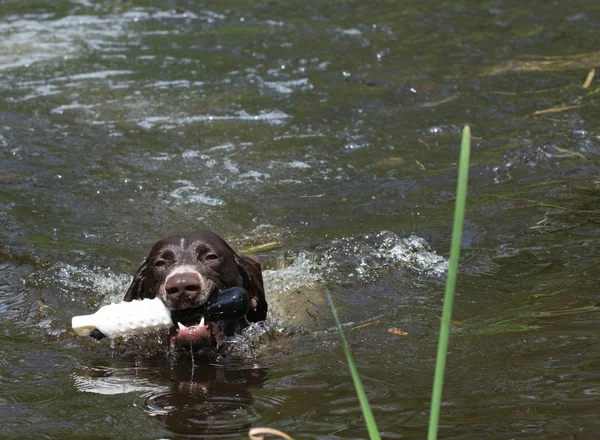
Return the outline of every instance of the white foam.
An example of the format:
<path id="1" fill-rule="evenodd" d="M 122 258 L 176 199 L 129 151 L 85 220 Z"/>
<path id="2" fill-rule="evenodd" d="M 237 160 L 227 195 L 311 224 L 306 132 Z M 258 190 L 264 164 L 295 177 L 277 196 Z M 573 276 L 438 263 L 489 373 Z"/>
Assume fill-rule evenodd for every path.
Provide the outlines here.
<path id="1" fill-rule="evenodd" d="M 225 15 L 211 11 L 207 10 L 203 10 L 202 13 L 207 16 L 214 19 L 220 20 L 224 20 L 226 17 Z"/>
<path id="2" fill-rule="evenodd" d="M 413 235 L 396 244 L 393 248 L 389 250 L 389 255 L 393 261 L 403 262 L 408 267 L 420 272 L 425 272 L 437 276 L 442 276 L 447 272 L 449 263 L 444 257 L 438 255 L 434 252 L 430 251 L 428 243 L 422 238 Z"/>
<path id="3" fill-rule="evenodd" d="M 74 385 L 78 391 L 106 395 L 114 395 L 134 392 L 139 393 L 149 393 L 156 394 L 168 391 L 169 387 L 165 386 L 155 385 L 151 383 L 147 380 L 136 377 L 134 375 L 121 377 L 111 375 L 107 375 L 99 377 L 89 377 L 73 373 Z"/>
<path id="4" fill-rule="evenodd" d="M 182 157 L 186 159 L 200 158 L 205 159 L 209 159 L 209 156 L 206 155 L 196 150 L 187 150 L 183 152 L 182 153 Z"/>
<path id="5" fill-rule="evenodd" d="M 239 169 L 238 164 L 230 159 L 226 158 L 223 162 L 224 169 L 225 169 L 233 174 L 237 174 L 240 172 Z"/>
<path id="6" fill-rule="evenodd" d="M 323 291 L 328 284 L 352 285 L 358 283 L 373 282 L 387 272 L 403 268 L 407 268 L 425 276 L 442 276 L 446 271 L 448 264 L 447 260 L 433 252 L 424 239 L 414 236 L 403 238 L 391 232 L 384 231 L 374 234 L 366 234 L 338 239 L 320 246 L 312 252 L 304 251 L 292 259 L 286 258 L 287 264 L 282 268 L 271 270 L 263 270 L 263 279 L 268 297 L 271 317 L 284 322 L 312 326 L 319 320 L 318 304 L 323 304 Z"/>
<path id="7" fill-rule="evenodd" d="M 150 87 L 152 87 L 160 89 L 164 89 L 168 88 L 177 87 L 189 88 L 190 86 L 190 81 L 186 80 L 173 80 L 171 81 L 157 81 L 151 84 Z"/>
<path id="8" fill-rule="evenodd" d="M 186 20 L 199 18 L 196 14 L 188 11 L 182 14 L 172 10 L 159 10 L 152 8 L 138 9 L 120 14 L 111 14 L 99 16 L 81 15 L 69 15 L 55 20 L 53 14 L 31 14 L 3 17 L 0 21 L 0 71 L 29 66 L 36 63 L 51 61 L 58 58 L 75 57 L 81 53 L 91 49 L 106 52 L 137 44 L 137 41 L 130 41 L 133 33 L 128 34 L 129 38 L 126 42 L 120 41 L 120 36 L 126 33 L 129 26 L 142 20 L 163 19 Z M 205 15 L 212 21 L 219 16 L 206 11 Z M 166 32 L 172 34 L 180 33 L 178 28 Z M 85 7 L 90 3 L 86 0 L 78 0 Z"/>
<path id="9" fill-rule="evenodd" d="M 244 180 L 250 180 L 259 181 L 266 180 L 270 179 L 271 176 L 267 173 L 262 173 L 257 171 L 251 170 L 249 171 L 239 175 L 240 178 Z M 243 182 L 238 182 L 241 183 Z"/>
<path id="10" fill-rule="evenodd" d="M 216 151 L 220 150 L 231 151 L 235 149 L 235 147 L 234 145 L 230 143 L 226 143 L 226 144 L 221 145 L 210 148 L 209 151 Z"/>
<path id="11" fill-rule="evenodd" d="M 278 110 L 273 111 L 261 113 L 254 115 L 249 114 L 245 111 L 241 111 L 234 115 L 198 115 L 181 117 L 161 116 L 150 116 L 136 121 L 139 126 L 149 129 L 156 125 L 160 125 L 164 128 L 170 128 L 169 125 L 176 126 L 191 124 L 201 122 L 209 122 L 233 120 L 265 122 L 274 125 L 283 124 L 287 118 L 292 117 Z"/>
<path id="12" fill-rule="evenodd" d="M 262 84 L 267 87 L 275 90 L 280 93 L 285 94 L 290 94 L 296 90 L 301 90 L 303 91 L 310 90 L 314 87 L 309 82 L 307 78 L 303 78 L 301 79 L 285 81 L 275 81 L 263 82 Z"/>
<path id="13" fill-rule="evenodd" d="M 61 92 L 56 86 L 52 85 L 42 85 L 35 87 L 31 93 L 23 97 L 15 100 L 18 102 L 21 101 L 26 101 L 32 99 L 38 98 L 44 96 L 50 96 L 60 94 Z"/>
<path id="14" fill-rule="evenodd" d="M 360 37 L 362 34 L 362 32 L 360 30 L 353 28 L 349 29 L 337 29 L 338 32 L 344 35 L 356 37 Z"/>
<path id="15" fill-rule="evenodd" d="M 294 260 L 291 264 L 281 269 L 273 270 L 263 270 L 263 278 L 265 287 L 268 292 L 274 291 L 276 292 L 296 290 L 314 286 L 323 280 L 323 276 L 317 272 L 314 263 L 307 253 L 301 252 Z"/>
<path id="16" fill-rule="evenodd" d="M 121 300 L 131 281 L 131 276 L 124 274 L 116 274 L 105 268 L 101 268 L 82 266 L 78 267 L 67 264 L 61 263 L 46 271 L 33 277 L 43 279 L 44 285 L 50 278 L 63 292 L 78 296 L 81 296 L 83 292 L 93 292 L 104 303 Z"/>
<path id="17" fill-rule="evenodd" d="M 106 70 L 104 71 L 97 71 L 71 75 L 63 77 L 54 78 L 54 80 L 64 80 L 77 81 L 91 79 L 105 79 L 112 76 L 129 75 L 134 73 L 134 71 L 126 70 Z"/>
<path id="18" fill-rule="evenodd" d="M 85 7 L 92 8 L 95 6 L 97 6 L 90 0 L 68 0 L 72 3 Z"/>
<path id="19" fill-rule="evenodd" d="M 212 206 L 222 206 L 226 205 L 226 202 L 217 198 L 210 197 L 204 194 L 196 187 L 190 184 L 173 190 L 170 194 L 171 199 L 179 203 L 190 204 L 202 204 Z"/>
<path id="20" fill-rule="evenodd" d="M 29 66 L 35 63 L 78 54 L 85 46 L 80 43 L 85 40 L 87 45 L 93 45 L 93 38 L 99 39 L 104 44 L 110 44 L 123 31 L 124 19 L 118 16 L 96 17 L 83 15 L 69 16 L 54 20 L 50 19 L 50 15 L 42 15 L 27 18 L 17 17 L 9 17 L 0 23 L 0 70 L 4 70 Z"/>
<path id="21" fill-rule="evenodd" d="M 290 168 L 304 169 L 313 168 L 308 164 L 304 162 L 295 160 L 296 161 L 282 163 L 285 167 Z"/>
<path id="22" fill-rule="evenodd" d="M 65 111 L 70 110 L 86 110 L 90 109 L 94 107 L 94 105 L 90 105 L 82 104 L 75 102 L 71 104 L 62 105 L 55 108 L 52 111 L 53 114 L 63 114 Z"/>
<path id="23" fill-rule="evenodd" d="M 265 284 L 274 289 L 284 291 L 313 286 L 317 283 L 369 281 L 378 276 L 382 269 L 398 266 L 405 267 L 428 276 L 444 276 L 448 267 L 448 261 L 430 249 L 429 245 L 423 238 L 412 235 L 406 239 L 388 230 L 373 234 L 365 234 L 333 240 L 331 243 L 319 246 L 314 253 L 302 252 L 286 267 L 276 270 L 267 270 L 263 273 Z"/>

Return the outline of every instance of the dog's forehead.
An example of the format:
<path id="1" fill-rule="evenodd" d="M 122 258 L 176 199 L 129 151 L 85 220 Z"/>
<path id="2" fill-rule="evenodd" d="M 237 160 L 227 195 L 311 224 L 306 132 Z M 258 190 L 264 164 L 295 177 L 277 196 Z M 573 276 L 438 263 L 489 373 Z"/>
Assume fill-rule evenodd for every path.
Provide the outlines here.
<path id="1" fill-rule="evenodd" d="M 216 234 L 209 231 L 198 231 L 182 236 L 169 236 L 159 241 L 153 248 L 152 253 L 154 254 L 169 250 L 184 254 L 191 251 L 195 251 L 198 247 L 202 246 L 210 250 L 217 252 L 227 252 L 232 250 L 223 239 Z"/>
<path id="2" fill-rule="evenodd" d="M 209 231 L 197 231 L 182 237 L 182 247 L 195 247 L 200 245 L 204 245 L 214 250 L 230 250 L 229 246 L 226 243 L 221 237 L 214 233 Z"/>
<path id="3" fill-rule="evenodd" d="M 181 247 L 181 241 L 182 237 L 170 236 L 160 240 L 160 241 L 156 242 L 152 249 L 152 253 L 156 253 L 166 249 L 175 249 Z"/>

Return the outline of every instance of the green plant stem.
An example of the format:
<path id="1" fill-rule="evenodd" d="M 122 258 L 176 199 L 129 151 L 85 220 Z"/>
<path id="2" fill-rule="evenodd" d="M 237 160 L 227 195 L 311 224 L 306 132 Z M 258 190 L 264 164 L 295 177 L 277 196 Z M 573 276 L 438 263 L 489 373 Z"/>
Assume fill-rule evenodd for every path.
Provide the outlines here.
<path id="1" fill-rule="evenodd" d="M 451 324 L 451 319 L 458 266 L 462 237 L 468 178 L 471 134 L 468 124 L 463 130 L 462 137 L 455 209 L 450 258 L 444 300 L 443 310 L 438 347 L 431 406 L 428 436 L 428 440 L 436 440 L 438 429 L 443 385 L 449 336 Z"/>
<path id="2" fill-rule="evenodd" d="M 325 293 L 333 314 L 340 337 L 346 358 L 350 371 L 363 414 L 369 435 L 370 440 L 380 440 L 380 435 L 366 395 L 353 359 L 342 327 L 335 308 L 330 294 L 327 289 Z"/>

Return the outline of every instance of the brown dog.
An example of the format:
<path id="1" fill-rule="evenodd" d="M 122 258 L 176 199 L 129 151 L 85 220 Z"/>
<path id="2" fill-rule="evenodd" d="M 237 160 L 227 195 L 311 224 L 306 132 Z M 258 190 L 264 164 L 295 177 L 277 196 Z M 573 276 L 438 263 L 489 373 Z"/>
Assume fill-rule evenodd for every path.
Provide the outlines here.
<path id="1" fill-rule="evenodd" d="M 252 322 L 266 320 L 268 306 L 265 298 L 261 268 L 258 262 L 248 257 L 239 255 L 218 235 L 209 231 L 199 231 L 183 236 L 172 236 L 159 241 L 153 246 L 147 259 L 138 270 L 123 300 L 126 301 L 159 297 L 172 312 L 201 308 L 215 291 L 232 287 L 242 287 L 248 292 L 250 307 L 245 317 L 237 320 L 210 322 L 204 324 L 196 318 L 180 318 L 177 329 L 173 329 L 171 335 L 174 342 L 180 344 L 198 344 L 207 345 L 213 342 L 219 345 L 225 337 L 235 334 Z"/>

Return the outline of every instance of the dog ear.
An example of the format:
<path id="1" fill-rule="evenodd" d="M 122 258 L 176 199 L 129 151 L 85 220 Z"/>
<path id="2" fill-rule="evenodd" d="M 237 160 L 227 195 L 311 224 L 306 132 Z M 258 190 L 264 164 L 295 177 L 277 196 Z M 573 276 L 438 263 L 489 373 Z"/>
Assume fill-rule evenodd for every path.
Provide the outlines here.
<path id="1" fill-rule="evenodd" d="M 244 282 L 244 287 L 248 293 L 250 301 L 250 309 L 246 316 L 249 322 L 256 322 L 265 320 L 267 316 L 268 306 L 265 296 L 261 267 L 259 263 L 250 257 L 235 254 L 235 258 Z"/>
<path id="2" fill-rule="evenodd" d="M 123 301 L 130 302 L 133 300 L 138 300 L 143 299 L 144 282 L 146 277 L 147 259 L 139 268 L 134 276 L 133 280 L 127 291 Z"/>

